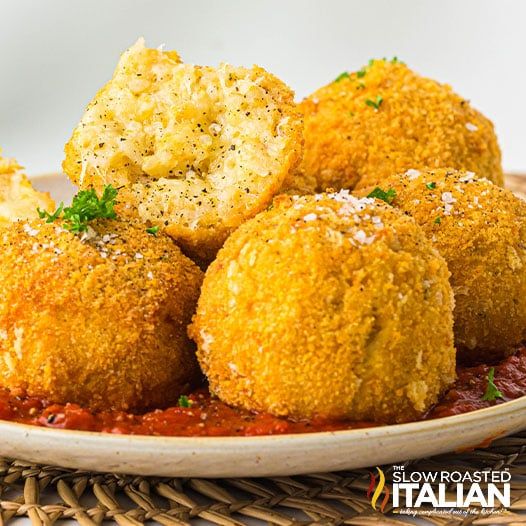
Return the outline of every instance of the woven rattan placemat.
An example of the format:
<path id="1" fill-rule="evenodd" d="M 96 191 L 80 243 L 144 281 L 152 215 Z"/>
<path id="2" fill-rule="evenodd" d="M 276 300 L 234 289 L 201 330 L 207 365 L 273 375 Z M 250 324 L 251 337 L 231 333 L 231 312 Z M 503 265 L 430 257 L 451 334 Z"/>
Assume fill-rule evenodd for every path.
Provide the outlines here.
<path id="1" fill-rule="evenodd" d="M 219 479 L 215 480 L 189 479 L 146 478 L 137 476 L 84 472 L 49 466 L 39 466 L 16 460 L 0 459 L 0 524 L 6 524 L 17 517 L 28 516 L 33 524 L 51 524 L 59 519 L 74 519 L 84 525 L 96 525 L 105 520 L 114 521 L 122 526 L 136 526 L 148 521 L 169 525 L 192 524 L 195 519 L 200 518 L 215 524 L 227 526 L 246 524 L 247 518 L 255 518 L 272 525 L 323 524 L 337 525 L 342 524 L 362 525 L 377 524 L 415 524 L 406 516 L 393 514 L 388 504 L 384 514 L 374 511 L 366 494 L 370 476 L 368 469 L 343 472 L 260 479 Z M 476 470 L 491 468 L 495 470 L 509 469 L 512 475 L 511 508 L 494 517 L 442 515 L 421 519 L 420 523 L 439 525 L 526 524 L 526 515 L 521 514 L 526 508 L 526 431 L 514 436 L 500 439 L 487 448 L 459 454 L 451 454 L 404 463 L 409 468 L 423 470 Z M 383 466 L 388 482 L 392 473 L 392 466 Z"/>

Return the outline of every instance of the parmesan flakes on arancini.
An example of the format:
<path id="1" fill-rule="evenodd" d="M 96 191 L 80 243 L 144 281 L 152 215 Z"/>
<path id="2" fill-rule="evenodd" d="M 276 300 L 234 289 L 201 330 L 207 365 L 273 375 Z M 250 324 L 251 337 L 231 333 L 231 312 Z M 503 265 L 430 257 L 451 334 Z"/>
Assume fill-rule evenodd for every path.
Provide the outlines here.
<path id="1" fill-rule="evenodd" d="M 412 216 L 423 229 L 447 262 L 455 295 L 455 340 L 460 359 L 466 362 L 495 361 L 514 351 L 517 345 L 526 339 L 526 203 L 511 192 L 501 188 L 472 172 L 444 168 L 435 170 L 409 170 L 384 182 L 384 187 L 395 190 L 396 194 L 393 204 Z"/>
<path id="2" fill-rule="evenodd" d="M 206 273 L 197 311 L 189 330 L 198 345 L 198 358 L 212 390 L 223 402 L 248 409 L 297 418 L 325 417 L 392 422 L 411 420 L 425 412 L 455 379 L 455 350 L 453 346 L 453 297 L 446 263 L 413 220 L 380 200 L 354 198 L 347 190 L 336 193 L 302 197 L 282 197 L 276 200 L 273 208 L 248 221 L 231 235 Z"/>

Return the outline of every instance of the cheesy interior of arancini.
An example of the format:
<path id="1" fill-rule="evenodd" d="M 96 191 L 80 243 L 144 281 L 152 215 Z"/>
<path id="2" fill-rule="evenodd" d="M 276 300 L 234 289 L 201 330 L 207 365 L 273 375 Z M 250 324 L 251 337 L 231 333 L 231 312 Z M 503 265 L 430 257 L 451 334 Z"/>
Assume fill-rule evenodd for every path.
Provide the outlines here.
<path id="1" fill-rule="evenodd" d="M 141 40 L 123 55 L 112 80 L 100 91 L 88 108 L 66 149 L 65 171 L 83 187 L 93 185 L 100 188 L 102 184 L 129 185 L 142 219 L 160 223 L 176 222 L 183 227 L 195 228 L 199 225 L 213 225 L 218 222 L 237 225 L 251 206 L 251 201 L 271 185 L 276 192 L 287 173 L 292 158 L 297 156 L 296 136 L 292 137 L 290 130 L 296 126 L 287 113 L 294 108 L 292 92 L 280 81 L 259 67 L 249 69 L 223 64 L 216 68 L 181 64 L 177 58 L 159 50 L 147 50 Z"/>

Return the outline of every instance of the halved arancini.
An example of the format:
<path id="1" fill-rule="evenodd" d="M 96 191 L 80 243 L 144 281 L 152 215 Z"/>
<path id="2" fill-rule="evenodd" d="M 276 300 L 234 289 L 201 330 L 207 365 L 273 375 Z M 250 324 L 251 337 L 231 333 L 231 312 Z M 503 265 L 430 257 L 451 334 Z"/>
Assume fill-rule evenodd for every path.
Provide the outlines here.
<path id="1" fill-rule="evenodd" d="M 108 183 L 121 188 L 120 197 L 124 205 L 120 210 L 166 229 L 167 233 L 177 240 L 188 254 L 201 261 L 210 261 L 231 231 L 267 206 L 299 159 L 302 148 L 302 120 L 293 99 L 293 92 L 281 81 L 260 67 L 245 68 L 222 64 L 216 68 L 183 64 L 175 53 L 148 49 L 141 40 L 123 54 L 112 78 L 93 99 L 65 148 L 66 156 L 63 167 L 67 175 L 82 188 L 93 186 L 99 190 Z"/>

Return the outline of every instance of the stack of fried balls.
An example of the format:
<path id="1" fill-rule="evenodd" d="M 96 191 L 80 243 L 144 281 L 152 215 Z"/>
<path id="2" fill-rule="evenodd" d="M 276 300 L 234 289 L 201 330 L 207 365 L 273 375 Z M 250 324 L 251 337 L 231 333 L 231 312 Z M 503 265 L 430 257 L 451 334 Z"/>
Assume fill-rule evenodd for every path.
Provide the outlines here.
<path id="1" fill-rule="evenodd" d="M 501 155 L 492 123 L 448 86 L 420 76 L 398 60 L 372 60 L 360 70 L 343 74 L 296 105 L 292 90 L 262 67 L 196 66 L 184 63 L 176 52 L 146 48 L 141 39 L 122 55 L 112 79 L 95 95 L 65 147 L 64 171 L 81 190 L 70 207 L 56 209 L 49 197 L 33 190 L 15 161 L 0 160 L 0 385 L 61 403 L 74 402 L 95 409 L 140 410 L 169 405 L 206 378 L 211 392 L 228 405 L 298 419 L 319 417 L 392 423 L 414 420 L 425 414 L 454 382 L 456 363 L 496 362 L 513 352 L 526 336 L 526 204 L 503 187 Z"/>

